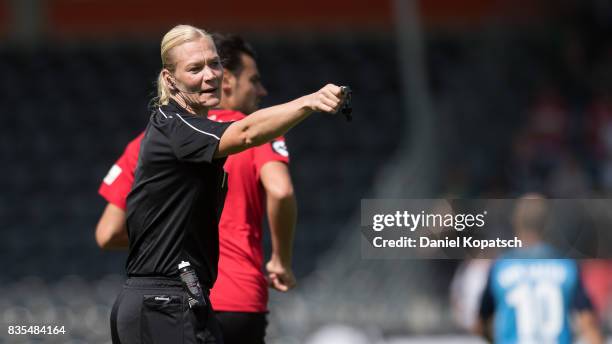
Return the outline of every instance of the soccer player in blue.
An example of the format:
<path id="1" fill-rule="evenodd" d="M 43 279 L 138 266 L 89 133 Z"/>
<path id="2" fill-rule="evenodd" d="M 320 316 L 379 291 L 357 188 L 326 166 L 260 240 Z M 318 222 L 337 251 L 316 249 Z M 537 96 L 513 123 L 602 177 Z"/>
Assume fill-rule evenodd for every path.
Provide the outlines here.
<path id="1" fill-rule="evenodd" d="M 480 318 L 476 331 L 494 343 L 507 344 L 559 344 L 572 343 L 573 320 L 583 339 L 589 344 L 599 344 L 603 341 L 591 303 L 581 283 L 577 261 L 570 259 L 561 259 L 553 248 L 542 241 L 542 232 L 545 227 L 549 211 L 546 199 L 539 194 L 528 194 L 518 200 L 514 212 L 513 223 L 516 235 L 522 240 L 523 247 L 509 251 L 496 261 L 491 268 L 487 284 L 483 293 L 479 314 Z"/>

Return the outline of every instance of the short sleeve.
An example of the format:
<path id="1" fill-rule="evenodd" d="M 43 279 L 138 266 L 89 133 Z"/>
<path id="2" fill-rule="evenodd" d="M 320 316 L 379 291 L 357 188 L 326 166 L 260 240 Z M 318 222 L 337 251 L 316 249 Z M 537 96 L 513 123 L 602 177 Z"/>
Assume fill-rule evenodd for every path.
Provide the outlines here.
<path id="1" fill-rule="evenodd" d="M 100 185 L 98 192 L 103 197 L 110 203 L 124 210 L 126 209 L 126 199 L 128 194 L 131 190 L 134 179 L 134 173 L 137 164 L 140 145 L 143 135 L 142 133 L 134 140 L 129 143 L 122 155 L 110 169 Z"/>
<path id="2" fill-rule="evenodd" d="M 284 137 L 279 137 L 269 143 L 254 148 L 254 162 L 258 180 L 261 169 L 266 162 L 276 161 L 283 162 L 289 164 L 289 154 Z"/>
<path id="3" fill-rule="evenodd" d="M 228 122 L 222 123 L 213 121 L 203 117 L 177 114 L 177 121 L 170 138 L 172 147 L 179 161 L 194 162 L 205 162 L 210 163 L 213 159 L 221 137 L 225 131 L 233 122 Z"/>

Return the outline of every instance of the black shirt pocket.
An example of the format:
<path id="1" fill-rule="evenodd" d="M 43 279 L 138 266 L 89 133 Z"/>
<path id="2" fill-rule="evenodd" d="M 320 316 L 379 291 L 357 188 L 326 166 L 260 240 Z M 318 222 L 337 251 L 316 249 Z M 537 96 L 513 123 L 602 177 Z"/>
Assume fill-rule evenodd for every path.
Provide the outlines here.
<path id="1" fill-rule="evenodd" d="M 143 344 L 154 344 L 183 343 L 184 339 L 183 320 L 184 315 L 183 308 L 182 296 L 174 295 L 144 295 L 141 313 L 141 336 Z"/>

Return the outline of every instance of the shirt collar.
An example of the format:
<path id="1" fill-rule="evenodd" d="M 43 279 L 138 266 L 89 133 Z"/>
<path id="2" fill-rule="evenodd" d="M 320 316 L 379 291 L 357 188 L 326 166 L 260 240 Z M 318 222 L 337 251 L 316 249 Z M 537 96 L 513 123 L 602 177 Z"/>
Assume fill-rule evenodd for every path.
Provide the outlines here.
<path id="1" fill-rule="evenodd" d="M 185 108 L 178 104 L 178 102 L 171 97 L 170 96 L 168 103 L 168 104 L 160 106 L 162 110 L 181 114 L 182 115 L 184 114 L 189 115 L 193 115 L 192 113 L 188 112 Z"/>

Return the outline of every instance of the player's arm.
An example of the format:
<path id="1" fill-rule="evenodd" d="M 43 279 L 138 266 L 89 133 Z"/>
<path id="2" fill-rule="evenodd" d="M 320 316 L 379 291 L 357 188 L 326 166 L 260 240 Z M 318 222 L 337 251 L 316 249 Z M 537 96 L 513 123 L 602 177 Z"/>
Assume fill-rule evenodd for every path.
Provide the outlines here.
<path id="1" fill-rule="evenodd" d="M 112 203 L 108 203 L 96 227 L 95 235 L 98 246 L 104 249 L 127 249 L 129 245 L 126 223 L 126 215 L 125 211 Z"/>
<path id="2" fill-rule="evenodd" d="M 134 179 L 134 173 L 137 164 L 141 141 L 144 136 L 144 132 L 139 135 L 127 145 L 122 155 L 111 168 L 101 184 L 98 192 L 108 203 L 96 227 L 95 236 L 98 246 L 104 249 L 128 249 L 128 238 L 126 220 L 126 198 L 132 187 Z"/>
<path id="3" fill-rule="evenodd" d="M 591 344 L 603 344 L 604 342 L 602 334 L 600 330 L 597 318 L 593 311 L 589 310 L 585 310 L 581 311 L 577 311 L 575 317 L 576 323 L 582 338 L 586 343 Z"/>
<path id="4" fill-rule="evenodd" d="M 479 318 L 476 323 L 473 330 L 475 334 L 484 338 L 487 342 L 492 343 L 493 343 L 492 328 L 492 317 L 490 317 L 486 319 L 482 318 Z"/>
<path id="5" fill-rule="evenodd" d="M 260 174 L 260 179 L 265 190 L 266 194 L 266 203 L 269 226 L 271 232 L 272 252 L 270 261 L 266 265 L 269 279 L 272 287 L 280 291 L 288 291 L 296 285 L 296 281 L 291 268 L 294 232 L 296 224 L 297 214 L 297 204 L 292 183 L 290 176 L 288 167 L 285 163 L 278 161 L 271 161 L 262 166 Z"/>
<path id="6" fill-rule="evenodd" d="M 572 306 L 574 318 L 579 332 L 582 338 L 589 344 L 603 344 L 604 340 L 599 325 L 597 317 L 594 312 L 592 303 L 585 290 L 581 278 L 578 281 L 575 295 L 573 299 Z"/>
<path id="7" fill-rule="evenodd" d="M 493 342 L 492 323 L 494 317 L 495 309 L 495 302 L 492 290 L 492 275 L 490 270 L 488 279 L 482 295 L 480 304 L 478 318 L 475 325 L 473 330 L 475 334 L 481 336 L 491 343 Z"/>
<path id="8" fill-rule="evenodd" d="M 232 123 L 225 131 L 221 137 L 217 150 L 213 157 L 218 158 L 237 153 L 272 140 L 277 137 L 284 135 L 287 131 L 305 119 L 313 112 L 319 112 L 336 113 L 341 104 L 341 90 L 339 86 L 328 84 L 317 92 L 307 95 L 286 103 L 259 110 L 239 121 Z"/>
<path id="9" fill-rule="evenodd" d="M 97 224 L 95 234 L 97 244 L 104 249 L 128 249 L 128 237 L 126 225 L 126 216 L 125 211 L 112 203 L 108 203 L 104 211 Z"/>

